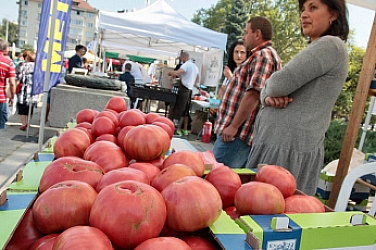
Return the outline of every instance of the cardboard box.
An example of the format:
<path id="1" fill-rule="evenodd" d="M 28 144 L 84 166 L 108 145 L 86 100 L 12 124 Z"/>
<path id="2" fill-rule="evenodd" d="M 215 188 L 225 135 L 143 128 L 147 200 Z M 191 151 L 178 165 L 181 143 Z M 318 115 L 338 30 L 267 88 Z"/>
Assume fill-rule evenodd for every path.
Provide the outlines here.
<path id="1" fill-rule="evenodd" d="M 241 216 L 237 221 L 241 227 L 245 230 L 245 232 L 249 233 L 253 236 L 248 236 L 248 240 L 253 250 L 254 249 L 299 249 L 301 236 L 301 229 L 296 223 L 289 219 L 288 227 L 284 228 L 277 228 L 275 225 L 275 221 L 288 218 L 285 214 L 280 214 L 278 215 L 249 215 Z"/>
<path id="2" fill-rule="evenodd" d="M 232 168 L 232 170 L 238 174 L 243 184 L 252 181 L 256 180 L 255 179 L 256 172 L 254 170 L 246 168 Z M 204 175 L 208 174 L 211 170 L 212 169 L 212 165 L 210 164 L 205 164 L 205 170 Z"/>
<path id="3" fill-rule="evenodd" d="M 0 228 L 1 226 L 0 235 L 0 248 L 3 249 L 11 238 L 15 230 L 21 221 L 23 217 L 27 210 L 33 203 L 37 196 L 37 192 L 7 192 L 7 199 L 5 203 L 0 207 Z"/>
<path id="4" fill-rule="evenodd" d="M 246 241 L 247 236 L 245 232 L 241 229 L 237 223 L 233 220 L 223 211 L 221 215 L 209 228 L 211 233 L 222 249 L 226 250 L 253 250 L 250 246 Z"/>
<path id="5" fill-rule="evenodd" d="M 319 183 L 317 188 L 316 195 L 321 198 L 326 200 L 329 199 L 330 193 L 332 189 L 333 184 L 335 175 L 322 171 L 320 175 Z M 369 188 L 357 183 L 355 183 L 351 194 L 350 197 L 351 200 L 363 200 L 368 199 L 370 191 L 370 188 Z M 371 180 L 373 175 L 366 175 L 361 178 L 367 180 L 367 178 Z"/>
<path id="6" fill-rule="evenodd" d="M 253 241 L 251 245 L 253 249 L 333 249 L 374 249 L 376 246 L 376 219 L 361 212 L 333 212 L 331 213 L 316 213 L 298 214 L 276 215 L 263 215 L 241 216 L 237 221 L 245 231 L 253 236 Z M 288 227 L 284 229 L 276 229 L 272 222 L 276 218 L 288 218 Z M 358 222 L 353 225 L 352 220 L 355 216 L 359 216 Z M 257 246 L 257 239 L 259 243 Z"/>
<path id="7" fill-rule="evenodd" d="M 349 201 L 346 211 L 363 211 L 363 212 L 367 210 L 368 202 L 368 198 L 367 200 L 363 200 L 355 202 L 353 201 Z M 330 200 L 319 198 L 321 197 L 315 197 L 318 198 L 326 207 L 329 201 Z"/>

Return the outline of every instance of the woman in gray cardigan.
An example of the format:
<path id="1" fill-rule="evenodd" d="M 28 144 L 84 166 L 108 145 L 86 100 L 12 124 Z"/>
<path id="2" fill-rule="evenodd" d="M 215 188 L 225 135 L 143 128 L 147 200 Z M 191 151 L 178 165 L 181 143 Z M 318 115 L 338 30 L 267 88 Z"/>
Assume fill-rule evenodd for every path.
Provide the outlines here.
<path id="1" fill-rule="evenodd" d="M 290 171 L 296 177 L 298 189 L 309 195 L 315 194 L 320 174 L 324 161 L 324 137 L 331 120 L 331 112 L 345 82 L 348 68 L 348 55 L 345 43 L 349 30 L 345 0 L 299 0 L 299 7 L 301 11 L 301 22 L 303 34 L 311 40 L 309 46 L 299 53 L 279 71 L 274 73 L 266 82 L 265 87 L 261 92 L 260 99 L 262 106 L 255 121 L 254 140 L 247 164 L 248 168 L 255 168 L 259 164 L 270 164 L 282 166 Z"/>

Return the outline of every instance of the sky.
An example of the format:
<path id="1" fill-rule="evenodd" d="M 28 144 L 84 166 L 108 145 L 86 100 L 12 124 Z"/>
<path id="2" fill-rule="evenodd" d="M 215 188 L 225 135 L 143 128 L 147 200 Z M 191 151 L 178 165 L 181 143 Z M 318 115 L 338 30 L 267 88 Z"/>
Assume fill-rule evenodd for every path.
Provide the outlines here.
<path id="1" fill-rule="evenodd" d="M 355 32 L 354 39 L 356 45 L 364 49 L 367 47 L 373 21 L 374 21 L 375 12 L 367 9 L 350 4 L 347 4 L 349 12 L 349 17 L 350 29 Z M 97 9 L 105 11 L 111 11 L 115 12 L 119 10 L 138 10 L 146 6 L 146 0 L 87 0 L 91 6 Z M 207 9 L 216 4 L 219 0 L 192 0 L 188 1 L 184 0 L 166 0 L 167 3 L 179 13 L 190 20 L 195 12 L 202 8 Z M 15 3 L 19 0 L 0 0 L 0 20 L 6 18 L 11 21 L 17 21 L 18 13 L 18 5 Z M 151 0 L 149 1 L 153 2 L 156 0 Z"/>

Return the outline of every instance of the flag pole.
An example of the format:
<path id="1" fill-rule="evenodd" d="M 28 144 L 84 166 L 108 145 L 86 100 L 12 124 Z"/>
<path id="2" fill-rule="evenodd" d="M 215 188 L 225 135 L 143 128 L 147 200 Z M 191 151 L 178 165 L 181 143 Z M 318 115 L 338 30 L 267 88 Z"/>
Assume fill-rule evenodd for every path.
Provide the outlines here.
<path id="1" fill-rule="evenodd" d="M 57 0 L 53 0 L 51 1 L 52 7 L 52 14 L 50 30 L 49 44 L 48 48 L 47 61 L 47 65 L 46 72 L 44 76 L 44 87 L 42 101 L 42 108 L 40 122 L 40 128 L 38 142 L 39 148 L 39 152 L 43 151 L 42 150 L 44 137 L 45 119 L 46 119 L 47 101 L 49 89 L 50 76 L 51 68 L 51 64 L 52 58 L 51 58 L 53 47 L 54 36 L 55 30 L 55 26 L 57 14 Z M 44 48 L 40 48 L 38 49 L 42 49 Z"/>

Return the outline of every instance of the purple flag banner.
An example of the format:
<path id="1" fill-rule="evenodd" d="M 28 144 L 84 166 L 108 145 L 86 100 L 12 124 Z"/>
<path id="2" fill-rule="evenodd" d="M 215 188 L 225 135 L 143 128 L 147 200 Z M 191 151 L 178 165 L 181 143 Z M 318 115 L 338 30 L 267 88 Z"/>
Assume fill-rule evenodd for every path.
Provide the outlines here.
<path id="1" fill-rule="evenodd" d="M 47 61 L 48 57 L 51 56 L 50 75 L 49 90 L 58 84 L 59 82 L 61 71 L 64 61 L 64 54 L 66 46 L 66 41 L 68 36 L 70 21 L 70 16 L 72 4 L 72 0 L 60 0 L 56 1 L 50 0 L 43 0 L 41 15 L 38 38 L 37 49 L 32 89 L 32 95 L 42 94 L 44 90 L 44 78 L 48 68 Z M 57 10 L 56 14 L 55 27 L 52 27 L 52 16 L 53 8 Z M 53 43 L 52 55 L 48 55 L 49 42 Z M 54 28 L 54 38 L 51 37 L 51 29 Z M 52 6 L 55 1 L 58 6 Z"/>

